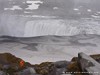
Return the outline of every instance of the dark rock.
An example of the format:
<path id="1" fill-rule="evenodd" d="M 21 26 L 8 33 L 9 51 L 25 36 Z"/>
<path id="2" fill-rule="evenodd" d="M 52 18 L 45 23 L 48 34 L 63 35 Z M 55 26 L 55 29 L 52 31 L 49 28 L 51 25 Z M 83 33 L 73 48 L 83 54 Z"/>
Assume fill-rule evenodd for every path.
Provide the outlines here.
<path id="1" fill-rule="evenodd" d="M 99 64 L 100 62 L 100 54 L 96 54 L 94 55 L 90 55 L 90 57 L 91 57 L 97 61 Z"/>
<path id="2" fill-rule="evenodd" d="M 80 67 L 79 66 L 78 62 L 76 61 L 77 62 L 73 62 L 68 65 L 66 73 L 69 73 L 75 75 L 83 75 L 80 73 L 73 73 L 76 72 L 82 72 Z"/>
<path id="3" fill-rule="evenodd" d="M 0 75 L 6 75 L 6 73 L 2 71 L 0 71 Z"/>
<path id="4" fill-rule="evenodd" d="M 35 66 L 29 63 L 30 62 L 25 62 L 25 67 L 33 67 Z"/>
<path id="5" fill-rule="evenodd" d="M 62 75 L 61 74 L 65 73 L 66 69 L 67 68 L 57 68 L 56 74 L 58 75 Z"/>
<path id="6" fill-rule="evenodd" d="M 0 64 L 4 65 L 3 66 L 7 65 L 5 66 L 9 65 L 12 66 L 16 66 L 20 69 L 22 67 L 20 63 L 22 60 L 24 62 L 22 59 L 18 58 L 13 55 L 9 53 L 3 53 L 1 54 L 0 55 Z M 16 60 L 17 60 L 17 61 L 16 62 Z M 24 63 L 23 62 L 23 64 L 24 64 Z M 24 65 L 23 66 L 24 68 Z"/>
<path id="7" fill-rule="evenodd" d="M 95 60 L 100 63 L 100 54 L 96 54 L 94 55 L 90 55 L 90 57 L 91 57 Z M 74 61 L 78 61 L 78 57 L 73 57 L 71 61 L 74 62 Z"/>
<path id="8" fill-rule="evenodd" d="M 2 70 L 7 73 L 11 75 L 15 74 L 13 73 L 16 72 L 25 68 L 25 64 L 23 60 L 19 58 L 18 58 L 13 55 L 9 53 L 3 53 L 1 54 L 0 55 L 0 70 Z"/>
<path id="9" fill-rule="evenodd" d="M 58 61 L 54 63 L 57 68 L 65 68 L 71 63 L 68 61 Z"/>
<path id="10" fill-rule="evenodd" d="M 73 57 L 71 61 L 74 62 L 78 61 L 78 57 Z"/>
<path id="11" fill-rule="evenodd" d="M 73 75 L 71 74 L 60 74 L 63 75 Z"/>
<path id="12" fill-rule="evenodd" d="M 100 64 L 92 58 L 89 56 L 83 53 L 79 53 L 78 56 L 78 62 L 83 72 L 87 72 L 88 75 L 100 75 Z M 94 73 L 95 72 L 97 73 Z"/>
<path id="13" fill-rule="evenodd" d="M 97 62 L 100 63 L 100 59 L 96 59 Z"/>
<path id="14" fill-rule="evenodd" d="M 13 55 L 9 53 L 3 53 L 1 54 L 0 55 L 0 75 L 95 75 L 100 75 L 100 64 L 97 62 L 100 62 L 100 54 L 96 55 L 91 55 L 89 56 L 83 53 L 79 53 L 78 56 L 78 57 L 71 58 L 73 59 L 69 62 L 70 61 L 65 61 L 49 62 L 44 62 L 40 64 L 33 65 L 28 62 L 23 61 L 22 59 L 18 58 Z M 86 74 L 84 73 L 82 74 L 82 72 L 92 72 L 90 73 L 86 73 Z M 74 72 L 79 72 L 77 73 Z"/>
<path id="15" fill-rule="evenodd" d="M 51 62 L 44 62 L 39 65 L 35 65 L 36 74 L 37 73 L 43 75 L 56 75 L 56 69 L 55 65 Z"/>
<path id="16" fill-rule="evenodd" d="M 28 68 L 16 73 L 16 75 L 40 75 L 35 73 L 37 72 L 33 69 L 35 68 L 30 67 Z"/>
<path id="17" fill-rule="evenodd" d="M 79 53 L 79 56 L 78 57 L 73 57 L 70 64 L 68 65 L 66 73 L 70 73 L 75 75 L 95 75 L 96 74 L 99 75 L 97 73 L 98 70 L 97 70 L 97 67 L 94 67 L 94 63 L 90 62 L 91 59 L 91 57 L 93 61 L 95 61 L 96 63 L 98 62 L 100 62 L 100 54 L 90 55 L 90 56 L 87 56 L 86 54 L 83 53 Z M 96 73 L 94 74 L 94 72 L 92 72 L 93 74 L 89 74 L 88 72 L 91 72 L 91 69 L 92 71 L 94 70 Z M 74 74 L 74 72 L 79 72 Z M 80 61 L 80 59 L 83 59 Z M 92 66 L 91 68 L 90 66 Z M 82 73 L 83 71 L 84 73 Z M 95 61 L 95 60 L 97 60 Z M 96 61 L 98 61 L 96 62 Z M 87 71 L 89 71 L 87 72 Z M 88 57 L 89 57 L 89 58 Z M 80 63 L 81 63 L 81 64 Z M 99 64 L 98 65 L 99 65 Z M 86 73 L 85 73 L 86 72 Z"/>
<path id="18" fill-rule="evenodd" d="M 68 61 L 58 61 L 53 63 L 55 64 L 55 65 L 57 69 L 56 73 L 57 75 L 61 75 L 63 72 L 64 74 L 67 69 L 67 66 L 71 63 Z"/>

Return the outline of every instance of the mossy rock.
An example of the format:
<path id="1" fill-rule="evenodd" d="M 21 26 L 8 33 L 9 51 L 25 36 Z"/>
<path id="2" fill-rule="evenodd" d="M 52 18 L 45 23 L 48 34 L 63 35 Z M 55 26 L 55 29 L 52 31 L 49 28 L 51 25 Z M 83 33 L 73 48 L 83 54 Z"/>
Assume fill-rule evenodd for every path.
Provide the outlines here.
<path id="1" fill-rule="evenodd" d="M 74 62 L 78 61 L 78 57 L 74 57 L 70 60 L 73 62 Z"/>
<path id="2" fill-rule="evenodd" d="M 44 62 L 39 65 L 35 65 L 35 69 L 38 74 L 44 75 L 48 75 L 49 74 L 55 69 L 55 65 L 51 62 Z"/>
<path id="3" fill-rule="evenodd" d="M 34 67 L 34 65 L 31 65 L 28 61 L 27 63 L 26 61 L 24 66 L 27 67 Z"/>
<path id="4" fill-rule="evenodd" d="M 75 62 L 73 62 L 69 64 L 67 68 L 67 72 L 66 73 L 68 72 L 75 75 L 83 75 L 79 72 L 82 72 L 80 67 L 77 61 Z M 77 72 L 79 73 L 74 73 Z"/>
<path id="5" fill-rule="evenodd" d="M 19 64 L 19 62 L 23 59 L 18 58 L 13 55 L 9 53 L 3 53 L 1 54 L 0 55 L 0 60 L 1 58 L 0 62 L 1 61 L 5 63 L 11 64 L 14 63 Z"/>
<path id="6" fill-rule="evenodd" d="M 16 57 L 13 55 L 9 53 L 1 53 L 0 56 L 0 69 L 7 69 L 3 67 L 7 65 L 8 65 L 10 69 L 16 70 L 20 70 L 24 68 L 25 68 L 25 62 L 23 66 L 20 65 L 20 63 L 21 61 L 26 62 L 21 59 L 17 57 Z"/>

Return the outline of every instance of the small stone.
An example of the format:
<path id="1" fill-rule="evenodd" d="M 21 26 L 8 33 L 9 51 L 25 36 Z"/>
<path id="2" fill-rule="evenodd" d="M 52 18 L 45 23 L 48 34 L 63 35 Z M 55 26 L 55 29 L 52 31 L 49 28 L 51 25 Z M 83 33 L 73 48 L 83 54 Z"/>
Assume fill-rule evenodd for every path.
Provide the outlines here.
<path id="1" fill-rule="evenodd" d="M 0 75 L 6 75 L 6 73 L 2 71 L 0 71 Z"/>
<path id="2" fill-rule="evenodd" d="M 30 68 L 24 69 L 24 70 L 17 73 L 19 75 L 35 75 L 36 74 L 36 70 L 35 72 L 34 68 L 28 67 Z"/>
<path id="3" fill-rule="evenodd" d="M 71 63 L 68 61 L 56 61 L 58 62 L 54 62 L 55 66 L 58 68 L 65 68 Z"/>

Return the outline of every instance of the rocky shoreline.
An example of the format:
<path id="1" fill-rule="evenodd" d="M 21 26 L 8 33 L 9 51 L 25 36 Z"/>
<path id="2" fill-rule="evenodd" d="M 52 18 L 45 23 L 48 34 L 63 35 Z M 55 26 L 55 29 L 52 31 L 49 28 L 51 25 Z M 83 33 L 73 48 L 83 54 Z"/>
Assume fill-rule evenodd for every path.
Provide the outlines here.
<path id="1" fill-rule="evenodd" d="M 0 75 L 100 75 L 100 54 L 92 55 L 89 56 L 83 53 L 79 53 L 78 56 L 79 57 L 73 57 L 71 61 L 65 61 L 67 60 L 62 61 L 50 62 L 43 62 L 40 64 L 34 64 L 34 65 L 29 63 L 29 62 L 24 61 L 24 60 L 17 57 L 9 53 L 1 53 L 0 56 Z"/>

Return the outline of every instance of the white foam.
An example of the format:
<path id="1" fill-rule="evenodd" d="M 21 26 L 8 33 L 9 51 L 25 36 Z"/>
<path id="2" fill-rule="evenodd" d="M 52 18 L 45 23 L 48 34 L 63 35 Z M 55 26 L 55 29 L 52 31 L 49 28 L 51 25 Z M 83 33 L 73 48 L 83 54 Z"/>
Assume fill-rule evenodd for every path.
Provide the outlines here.
<path id="1" fill-rule="evenodd" d="M 41 1 L 28 1 L 25 3 L 31 3 L 31 5 L 27 5 L 30 7 L 26 8 L 27 11 L 27 9 L 32 10 L 38 9 L 39 5 L 39 4 L 36 3 L 44 3 Z"/>
<path id="2" fill-rule="evenodd" d="M 53 7 L 54 10 L 59 9 L 58 7 Z"/>
<path id="3" fill-rule="evenodd" d="M 100 35 L 100 23 L 97 22 L 92 19 L 92 20 L 85 19 L 79 20 L 81 21 L 73 20 L 69 20 L 65 19 L 67 20 L 59 19 L 49 19 L 52 18 L 56 17 L 54 16 L 49 16 L 35 15 L 31 16 L 33 15 L 25 17 L 24 15 L 19 16 L 9 15 L 3 15 L 1 16 L 0 29 L 0 35 L 4 35 L 15 36 L 24 37 L 22 36 L 27 37 L 32 37 L 37 36 L 50 35 L 65 36 L 70 36 L 80 34 L 95 34 Z M 27 20 L 27 17 L 34 17 L 39 18 L 43 18 L 45 19 L 37 20 L 33 20 L 31 21 Z"/>
<path id="4" fill-rule="evenodd" d="M 92 12 L 92 10 L 91 9 L 87 9 L 88 12 Z"/>
<path id="5" fill-rule="evenodd" d="M 77 8 L 72 9 L 75 11 L 79 11 L 79 9 Z"/>
<path id="6" fill-rule="evenodd" d="M 22 8 L 18 6 L 14 5 L 16 6 L 14 6 L 11 8 L 4 8 L 4 10 L 22 10 Z"/>

